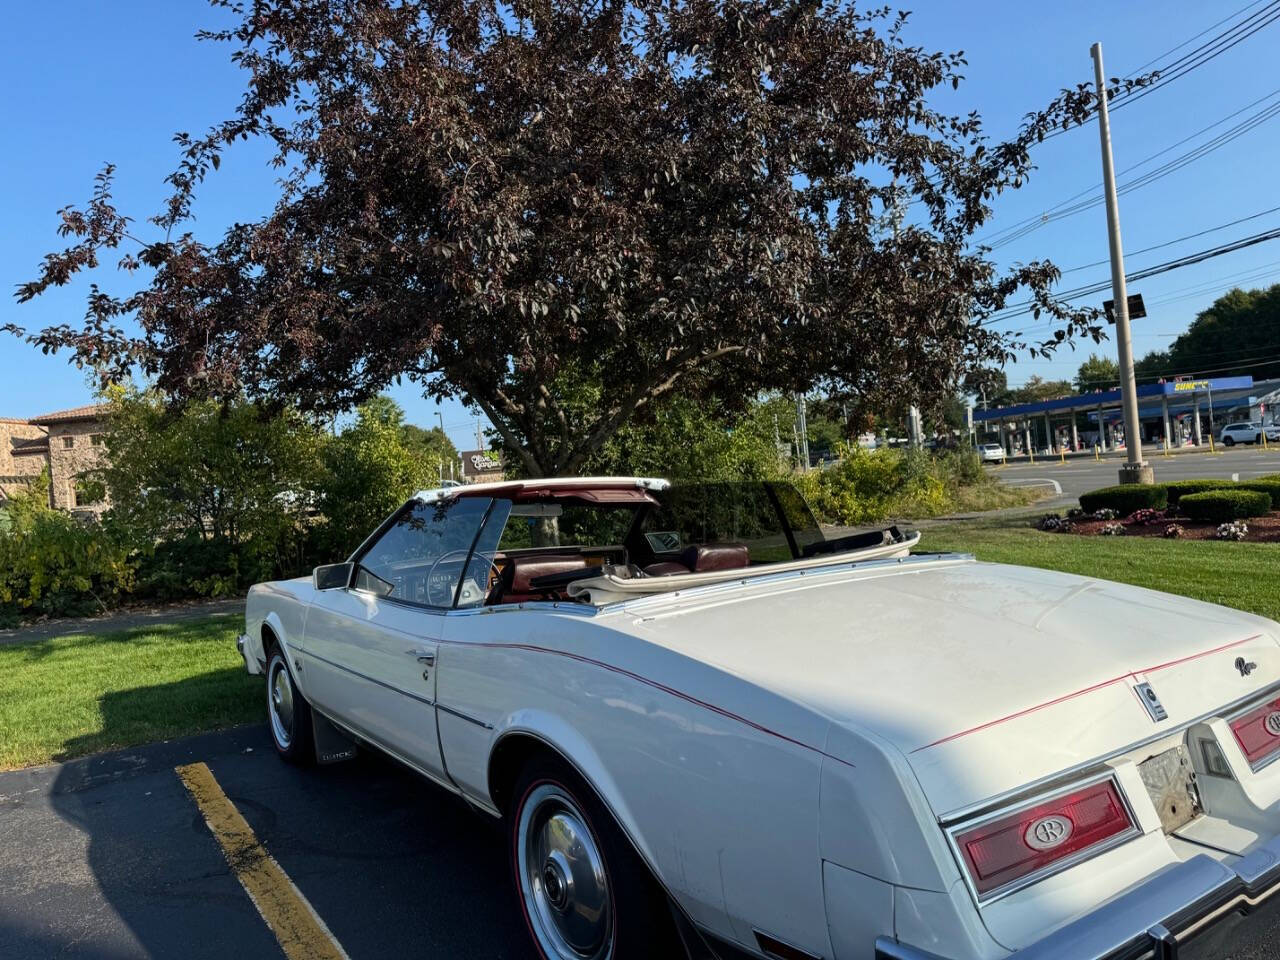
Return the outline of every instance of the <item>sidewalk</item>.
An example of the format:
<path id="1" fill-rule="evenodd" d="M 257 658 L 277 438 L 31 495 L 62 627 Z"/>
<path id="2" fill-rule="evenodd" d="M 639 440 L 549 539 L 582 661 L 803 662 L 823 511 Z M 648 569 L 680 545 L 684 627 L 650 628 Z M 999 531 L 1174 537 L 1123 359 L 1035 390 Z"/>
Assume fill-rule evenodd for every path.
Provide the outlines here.
<path id="1" fill-rule="evenodd" d="M 162 623 L 197 619 L 214 615 L 243 614 L 245 601 L 243 597 L 203 601 L 192 601 L 114 611 L 101 617 L 53 620 L 7 629 L 0 629 L 0 645 L 37 641 L 75 634 L 97 634 L 137 628 Z"/>

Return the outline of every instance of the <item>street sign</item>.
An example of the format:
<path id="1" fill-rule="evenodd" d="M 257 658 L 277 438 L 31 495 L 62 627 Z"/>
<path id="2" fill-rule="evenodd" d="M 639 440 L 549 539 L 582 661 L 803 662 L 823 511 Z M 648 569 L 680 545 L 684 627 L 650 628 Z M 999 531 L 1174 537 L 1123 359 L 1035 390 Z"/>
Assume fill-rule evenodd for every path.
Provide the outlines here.
<path id="1" fill-rule="evenodd" d="M 1144 303 L 1141 294 L 1132 294 L 1127 296 L 1127 301 L 1130 320 L 1147 317 Z M 1107 300 L 1102 303 L 1108 322 L 1115 323 L 1114 308 L 1114 300 Z"/>

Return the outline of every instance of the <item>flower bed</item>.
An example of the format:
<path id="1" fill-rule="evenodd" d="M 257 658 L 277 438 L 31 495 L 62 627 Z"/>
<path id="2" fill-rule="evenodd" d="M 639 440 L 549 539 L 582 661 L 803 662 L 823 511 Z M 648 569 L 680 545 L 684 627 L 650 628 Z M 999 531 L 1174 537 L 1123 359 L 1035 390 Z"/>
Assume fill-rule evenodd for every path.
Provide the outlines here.
<path id="1" fill-rule="evenodd" d="M 1040 518 L 1035 524 L 1036 528 L 1050 532 L 1089 536 L 1114 536 L 1183 539 L 1190 540 L 1243 540 L 1247 542 L 1280 542 L 1280 512 L 1274 511 L 1266 515 L 1236 522 L 1246 528 L 1242 536 L 1237 526 L 1229 535 L 1219 529 L 1228 525 L 1213 521 L 1198 521 L 1190 519 L 1176 511 L 1158 511 L 1142 510 L 1137 518 L 1133 515 L 1117 519 L 1074 513 L 1069 518 L 1052 514 Z"/>
<path id="2" fill-rule="evenodd" d="M 1267 542 L 1280 542 L 1280 475 L 1273 475 L 1239 483 L 1226 480 L 1183 480 L 1161 485 L 1109 487 L 1080 495 L 1081 506 L 1060 514 L 1045 515 L 1034 523 L 1042 531 L 1091 536 L 1157 537 L 1174 539 Z M 1116 506 L 1129 507 L 1123 514 L 1117 513 Z"/>

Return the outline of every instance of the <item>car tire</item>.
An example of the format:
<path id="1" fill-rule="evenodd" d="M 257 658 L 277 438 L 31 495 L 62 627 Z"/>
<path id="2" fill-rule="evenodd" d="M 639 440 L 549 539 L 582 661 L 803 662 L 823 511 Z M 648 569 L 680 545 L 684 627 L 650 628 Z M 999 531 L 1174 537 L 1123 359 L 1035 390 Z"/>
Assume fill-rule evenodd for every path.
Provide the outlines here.
<path id="1" fill-rule="evenodd" d="M 1229 447 L 1234 446 L 1235 441 L 1232 437 L 1228 436 L 1222 438 L 1223 445 Z"/>
<path id="2" fill-rule="evenodd" d="M 1254 443 L 1256 445 L 1260 445 L 1263 441 L 1262 434 L 1258 434 L 1255 438 Z"/>
<path id="3" fill-rule="evenodd" d="M 550 755 L 534 758 L 523 770 L 511 795 L 516 799 L 507 816 L 512 869 L 517 897 L 529 932 L 541 960 L 644 960 L 648 958 L 684 956 L 665 894 L 602 802 L 566 763 Z"/>
<path id="4" fill-rule="evenodd" d="M 287 762 L 299 765 L 308 765 L 314 762 L 313 721 L 310 705 L 297 688 L 287 660 L 278 644 L 272 642 L 268 651 L 266 698 L 268 726 L 277 754 Z"/>

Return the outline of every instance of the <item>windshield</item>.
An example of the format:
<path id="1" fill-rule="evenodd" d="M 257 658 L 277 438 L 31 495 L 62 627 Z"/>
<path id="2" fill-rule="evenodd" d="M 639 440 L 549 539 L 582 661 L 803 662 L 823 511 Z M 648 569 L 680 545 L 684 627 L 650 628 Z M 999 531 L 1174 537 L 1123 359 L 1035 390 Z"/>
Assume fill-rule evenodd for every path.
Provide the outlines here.
<path id="1" fill-rule="evenodd" d="M 784 517 L 794 533 L 798 550 L 823 539 L 821 531 L 800 494 L 788 484 L 745 483 L 677 485 L 659 496 L 660 506 L 649 510 L 644 517 L 641 530 L 648 547 L 657 556 L 676 554 L 688 546 L 698 544 L 733 543 L 745 545 L 752 563 L 767 563 L 791 560 L 795 557 L 783 521 Z"/>
<path id="2" fill-rule="evenodd" d="M 611 506 L 552 503 L 514 504 L 498 545 L 499 551 L 506 552 L 537 548 L 560 547 L 597 547 L 623 544 L 634 522 L 635 506 Z"/>

